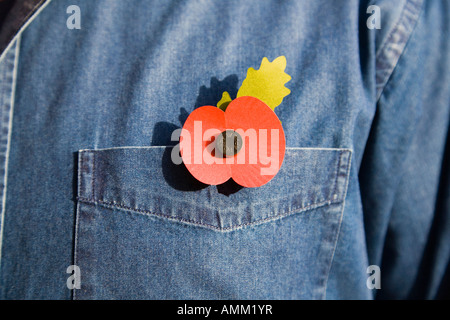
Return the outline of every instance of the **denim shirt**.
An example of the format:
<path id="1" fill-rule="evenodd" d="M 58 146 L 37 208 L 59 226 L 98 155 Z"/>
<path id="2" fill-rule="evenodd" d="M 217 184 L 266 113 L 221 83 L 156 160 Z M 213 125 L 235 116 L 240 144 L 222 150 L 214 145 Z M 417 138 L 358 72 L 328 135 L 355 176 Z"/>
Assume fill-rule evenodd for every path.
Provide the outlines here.
<path id="1" fill-rule="evenodd" d="M 449 1 L 401 0 L 351 1 L 308 0 L 302 1 L 125 1 L 37 1 L 17 32 L 2 36 L 7 39 L 0 60 L 0 185 L 1 223 L 0 299 L 395 299 L 448 297 L 450 250 L 449 140 L 450 98 Z M 225 90 L 234 98 L 249 67 L 258 68 L 263 56 L 271 61 L 282 54 L 286 57 L 290 93 L 275 110 L 286 135 L 286 153 L 282 167 L 273 180 L 260 188 L 242 188 L 231 182 L 212 187 L 196 181 L 183 166 L 174 164 L 169 156 L 176 142 L 171 139 L 172 132 L 181 127 L 191 111 L 205 105 L 216 105 Z M 367 28 L 371 4 L 381 9 L 381 29 Z M 381 289 L 370 288 L 368 267 L 376 265 L 381 269 Z M 71 4 L 80 7 L 80 28 L 68 28 Z M 80 289 L 68 289 L 71 264 L 79 267 Z"/>

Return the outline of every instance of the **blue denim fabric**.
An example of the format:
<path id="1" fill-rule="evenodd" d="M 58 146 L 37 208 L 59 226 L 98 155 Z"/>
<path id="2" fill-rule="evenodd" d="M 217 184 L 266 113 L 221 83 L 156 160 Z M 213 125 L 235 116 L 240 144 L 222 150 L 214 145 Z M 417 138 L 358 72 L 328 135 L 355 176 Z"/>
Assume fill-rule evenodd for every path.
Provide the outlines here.
<path id="1" fill-rule="evenodd" d="M 0 58 L 1 135 L 2 193 L 0 299 L 185 299 L 322 299 L 435 298 L 446 294 L 445 287 L 450 250 L 448 178 L 445 157 L 450 111 L 448 25 L 449 1 L 386 1 L 147 1 L 60 1 L 48 1 Z M 258 68 L 263 56 L 271 60 L 285 54 L 291 93 L 275 111 L 285 130 L 287 151 L 279 174 L 262 188 L 248 189 L 229 183 L 219 186 L 207 186 L 195 181 L 183 167 L 170 163 L 171 133 L 182 125 L 188 114 L 197 107 L 216 104 L 225 90 L 234 97 L 249 67 Z M 382 30 L 368 30 L 366 24 L 368 5 L 379 4 L 382 14 Z M 82 14 L 81 30 L 68 30 L 66 7 L 78 4 Z M 74 264 L 81 268 L 81 290 L 67 289 L 67 266 Z M 381 290 L 371 290 L 366 285 L 368 265 L 381 266 Z"/>
<path id="2" fill-rule="evenodd" d="M 134 298 L 205 299 L 246 298 L 320 299 L 324 297 L 327 278 L 341 220 L 350 164 L 350 150 L 288 148 L 283 167 L 274 182 L 259 188 L 243 189 L 231 195 L 221 194 L 219 188 L 205 187 L 197 191 L 176 190 L 177 182 L 184 183 L 178 172 L 171 170 L 170 147 L 145 147 L 108 149 L 82 151 L 79 156 L 78 213 L 76 238 L 75 263 L 84 271 L 84 287 L 75 293 L 75 298 Z M 112 280 L 116 285 L 110 286 Z"/>

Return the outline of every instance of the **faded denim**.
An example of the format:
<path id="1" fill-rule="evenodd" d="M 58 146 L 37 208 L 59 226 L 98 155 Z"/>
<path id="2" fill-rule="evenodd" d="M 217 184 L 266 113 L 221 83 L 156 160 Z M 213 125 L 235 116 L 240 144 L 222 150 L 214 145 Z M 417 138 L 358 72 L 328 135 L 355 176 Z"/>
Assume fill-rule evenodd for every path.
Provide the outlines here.
<path id="1" fill-rule="evenodd" d="M 47 1 L 2 54 L 0 62 L 0 94 L 1 110 L 0 163 L 2 222 L 0 281 L 0 299 L 369 299 L 438 298 L 448 296 L 450 249 L 450 214 L 448 186 L 450 95 L 449 2 L 432 0 L 374 1 L 141 1 Z M 275 111 L 282 122 L 286 138 L 286 157 L 278 175 L 262 188 L 246 189 L 230 182 L 220 186 L 207 186 L 195 181 L 183 167 L 170 163 L 171 133 L 182 125 L 188 114 L 197 107 L 216 104 L 225 90 L 234 97 L 249 67 L 258 68 L 263 56 L 271 60 L 285 54 L 291 93 Z M 371 3 L 381 6 L 382 30 L 368 30 L 366 9 Z M 66 28 L 67 6 L 79 5 L 82 16 L 80 31 Z M 381 266 L 381 290 L 371 290 L 366 286 L 368 265 Z M 81 268 L 81 290 L 67 289 L 67 266 L 74 264 Z"/>

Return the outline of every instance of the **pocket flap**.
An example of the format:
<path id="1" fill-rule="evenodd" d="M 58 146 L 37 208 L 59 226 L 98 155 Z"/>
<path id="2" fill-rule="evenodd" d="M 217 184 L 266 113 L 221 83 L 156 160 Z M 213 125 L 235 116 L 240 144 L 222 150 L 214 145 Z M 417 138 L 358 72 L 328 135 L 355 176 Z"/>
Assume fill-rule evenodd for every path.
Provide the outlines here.
<path id="1" fill-rule="evenodd" d="M 295 148 L 287 148 L 284 161 L 278 174 L 267 184 L 258 188 L 240 188 L 231 181 L 221 186 L 206 186 L 193 179 L 183 165 L 175 165 L 171 160 L 172 147 L 123 147 L 119 148 L 92 150 L 83 150 L 79 151 L 78 201 L 94 203 L 166 218 L 222 231 L 228 231 L 250 225 L 261 223 L 325 205 L 341 202 L 345 196 L 351 156 L 351 151 L 346 149 Z"/>

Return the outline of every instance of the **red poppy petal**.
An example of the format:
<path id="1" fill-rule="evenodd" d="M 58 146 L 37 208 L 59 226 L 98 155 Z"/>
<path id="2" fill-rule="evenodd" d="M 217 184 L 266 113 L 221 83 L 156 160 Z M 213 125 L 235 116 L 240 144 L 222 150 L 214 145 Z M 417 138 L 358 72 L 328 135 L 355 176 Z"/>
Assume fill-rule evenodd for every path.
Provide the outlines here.
<path id="1" fill-rule="evenodd" d="M 258 187 L 263 185 L 270 181 L 278 172 L 283 162 L 285 151 L 285 135 L 279 119 L 270 107 L 260 100 L 253 97 L 245 96 L 233 100 L 228 106 L 225 112 L 227 129 L 233 129 L 239 132 L 244 140 L 244 145 L 241 151 L 235 157 L 235 164 L 231 166 L 231 176 L 235 182 L 245 187 Z"/>
<path id="2" fill-rule="evenodd" d="M 226 129 L 225 122 L 225 113 L 217 107 L 209 106 L 203 106 L 193 111 L 187 119 L 183 127 L 180 137 L 180 151 L 184 163 L 190 173 L 198 180 L 206 184 L 217 185 L 226 182 L 231 176 L 231 170 L 229 165 L 226 165 L 224 159 L 215 157 L 209 150 L 213 149 L 215 143 L 211 143 L 217 135 Z"/>

